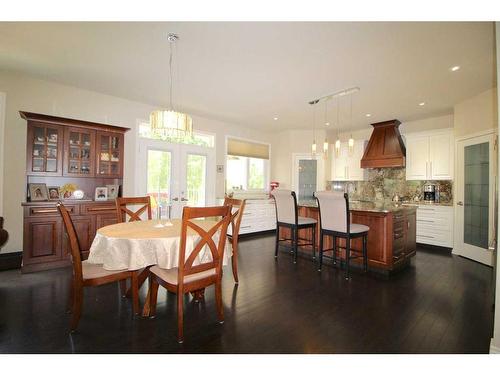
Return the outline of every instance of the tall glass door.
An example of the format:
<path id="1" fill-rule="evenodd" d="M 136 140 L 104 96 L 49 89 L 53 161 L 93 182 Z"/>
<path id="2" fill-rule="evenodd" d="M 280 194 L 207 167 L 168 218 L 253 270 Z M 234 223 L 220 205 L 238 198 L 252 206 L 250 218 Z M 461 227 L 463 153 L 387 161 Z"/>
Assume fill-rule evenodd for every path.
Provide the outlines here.
<path id="1" fill-rule="evenodd" d="M 495 197 L 496 163 L 495 136 L 491 134 L 458 141 L 456 192 L 456 213 L 454 253 L 491 266 L 493 262 L 493 253 L 495 246 L 495 218 L 496 212 L 495 208 L 496 202 Z"/>
<path id="2" fill-rule="evenodd" d="M 170 217 L 171 195 L 171 177 L 172 167 L 171 163 L 172 157 L 172 152 L 168 151 L 149 149 L 147 152 L 147 187 L 146 194 L 151 197 L 153 217 L 162 219 Z"/>

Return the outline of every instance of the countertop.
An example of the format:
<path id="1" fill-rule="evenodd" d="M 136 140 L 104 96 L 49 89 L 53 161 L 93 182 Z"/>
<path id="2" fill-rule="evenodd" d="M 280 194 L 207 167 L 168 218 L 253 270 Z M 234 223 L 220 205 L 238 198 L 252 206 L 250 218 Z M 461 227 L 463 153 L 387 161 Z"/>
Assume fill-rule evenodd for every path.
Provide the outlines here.
<path id="1" fill-rule="evenodd" d="M 350 211 L 360 211 L 382 213 L 386 213 L 404 211 L 412 211 L 417 209 L 416 205 L 411 204 L 411 205 L 399 203 L 391 202 L 379 202 L 357 201 L 349 201 L 349 207 Z M 299 201 L 298 206 L 306 207 L 311 208 L 317 208 L 317 202 L 314 200 L 310 200 L 306 201 Z"/>

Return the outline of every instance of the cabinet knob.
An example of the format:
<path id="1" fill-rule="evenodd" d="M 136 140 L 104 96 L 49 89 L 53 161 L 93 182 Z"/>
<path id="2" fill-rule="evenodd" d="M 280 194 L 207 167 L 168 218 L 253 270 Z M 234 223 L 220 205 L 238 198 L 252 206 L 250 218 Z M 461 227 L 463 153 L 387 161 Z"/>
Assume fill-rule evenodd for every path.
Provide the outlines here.
<path id="1" fill-rule="evenodd" d="M 457 205 L 462 206 L 463 206 L 463 202 L 462 201 L 458 201 L 457 204 Z"/>

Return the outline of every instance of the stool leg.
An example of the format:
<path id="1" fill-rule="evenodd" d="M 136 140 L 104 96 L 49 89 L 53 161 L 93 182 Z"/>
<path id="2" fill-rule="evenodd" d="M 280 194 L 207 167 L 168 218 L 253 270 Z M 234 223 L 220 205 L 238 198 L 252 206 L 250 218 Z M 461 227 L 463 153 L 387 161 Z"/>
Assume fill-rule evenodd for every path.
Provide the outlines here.
<path id="1" fill-rule="evenodd" d="M 316 226 L 313 226 L 312 231 L 312 242 L 313 256 L 313 260 L 317 259 L 316 258 Z"/>
<path id="2" fill-rule="evenodd" d="M 276 229 L 276 233 L 275 250 L 275 258 L 279 257 L 278 256 L 279 242 L 279 225 L 277 225 Z"/>
<path id="3" fill-rule="evenodd" d="M 318 251 L 319 261 L 319 266 L 318 271 L 321 271 L 322 267 L 323 257 L 323 233 L 321 229 L 320 230 L 319 247 Z"/>
<path id="4" fill-rule="evenodd" d="M 294 258 L 294 264 L 298 263 L 297 262 L 298 246 L 298 227 L 295 227 L 293 231 L 293 240 Z"/>
<path id="5" fill-rule="evenodd" d="M 367 234 L 363 236 L 363 252 L 364 268 L 364 272 L 367 272 L 368 268 L 367 248 Z"/>
<path id="6" fill-rule="evenodd" d="M 337 257 L 336 259 L 337 253 L 337 241 L 336 236 L 332 236 L 333 240 L 333 264 L 336 265 L 337 263 Z"/>
<path id="7" fill-rule="evenodd" d="M 350 257 L 350 238 L 349 235 L 346 239 L 346 260 L 345 279 L 348 280 L 349 280 L 349 275 Z"/>

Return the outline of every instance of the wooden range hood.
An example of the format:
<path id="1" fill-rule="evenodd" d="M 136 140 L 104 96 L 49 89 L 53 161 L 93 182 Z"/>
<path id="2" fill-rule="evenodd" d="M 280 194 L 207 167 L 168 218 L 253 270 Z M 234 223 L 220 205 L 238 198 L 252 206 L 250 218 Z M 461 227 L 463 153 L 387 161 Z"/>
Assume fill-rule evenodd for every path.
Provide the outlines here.
<path id="1" fill-rule="evenodd" d="M 398 128 L 401 122 L 395 119 L 388 121 L 371 124 L 374 128 L 360 164 L 362 168 L 380 168 L 401 167 L 405 167 L 406 153 L 406 149 L 402 138 Z"/>

